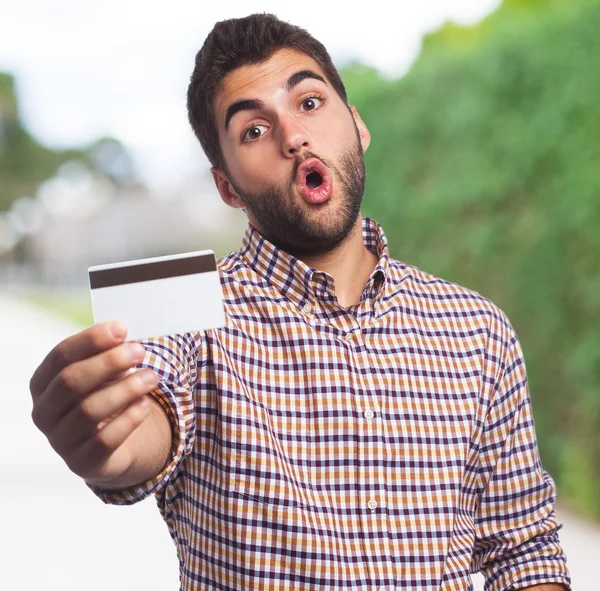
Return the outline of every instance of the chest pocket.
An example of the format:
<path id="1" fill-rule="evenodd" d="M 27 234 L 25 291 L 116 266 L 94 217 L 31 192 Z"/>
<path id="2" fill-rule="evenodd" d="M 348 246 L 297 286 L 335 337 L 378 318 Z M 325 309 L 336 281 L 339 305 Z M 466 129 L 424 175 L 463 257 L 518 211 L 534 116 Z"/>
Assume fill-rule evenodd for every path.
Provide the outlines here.
<path id="1" fill-rule="evenodd" d="M 265 504 L 278 506 L 303 507 L 315 506 L 315 496 L 311 474 L 313 473 L 309 423 L 307 417 L 295 413 L 272 409 L 240 394 L 236 400 L 233 416 L 232 456 L 230 483 L 231 491 L 245 498 Z"/>

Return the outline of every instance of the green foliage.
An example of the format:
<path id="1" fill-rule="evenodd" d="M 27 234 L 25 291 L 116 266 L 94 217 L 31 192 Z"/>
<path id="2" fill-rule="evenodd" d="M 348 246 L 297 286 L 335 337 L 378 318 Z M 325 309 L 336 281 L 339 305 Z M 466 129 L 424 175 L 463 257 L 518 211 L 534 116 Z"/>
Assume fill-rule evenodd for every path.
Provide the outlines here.
<path id="1" fill-rule="evenodd" d="M 7 209 L 18 198 L 24 196 L 33 196 L 41 182 L 53 176 L 61 164 L 70 161 L 80 161 L 92 170 L 96 170 L 117 184 L 128 184 L 136 182 L 134 167 L 126 148 L 115 138 L 102 138 L 81 149 L 53 150 L 38 143 L 23 127 L 20 119 L 13 77 L 0 72 L 0 212 Z"/>
<path id="2" fill-rule="evenodd" d="M 53 175 L 59 165 L 67 160 L 82 159 L 83 153 L 75 150 L 55 151 L 47 148 L 38 143 L 23 127 L 20 121 L 13 79 L 10 75 L 0 73 L 0 211 L 7 209 L 13 201 L 22 196 L 33 195 L 39 183 Z"/>
<path id="3" fill-rule="evenodd" d="M 448 24 L 425 39 L 422 53 L 407 76 L 390 84 L 377 79 L 372 92 L 360 87 L 361 76 L 345 77 L 350 96 L 373 135 L 366 157 L 368 176 L 364 213 L 382 221 L 395 257 L 477 291 L 499 305 L 508 314 L 522 342 L 527 363 L 537 431 L 544 465 L 556 480 L 563 500 L 600 517 L 600 263 L 600 34 L 600 0 L 573 2 L 565 0 L 509 0 L 495 13 L 474 28 Z"/>
<path id="4" fill-rule="evenodd" d="M 367 104 L 371 97 L 378 95 L 391 83 L 383 79 L 375 68 L 359 63 L 361 62 L 352 61 L 339 70 L 348 94 L 349 105 L 359 104 L 363 105 Z"/>

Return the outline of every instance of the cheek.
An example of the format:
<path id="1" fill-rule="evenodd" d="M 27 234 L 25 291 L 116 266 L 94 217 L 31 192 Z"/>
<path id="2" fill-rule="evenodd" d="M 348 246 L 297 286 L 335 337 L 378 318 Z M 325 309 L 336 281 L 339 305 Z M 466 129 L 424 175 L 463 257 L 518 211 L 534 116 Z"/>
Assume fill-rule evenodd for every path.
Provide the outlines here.
<path id="1" fill-rule="evenodd" d="M 317 154 L 321 154 L 326 158 L 328 154 L 337 156 L 341 152 L 345 151 L 349 144 L 354 144 L 357 140 L 357 133 L 353 119 L 348 117 L 343 113 L 326 122 L 318 123 L 313 135 L 315 142 L 314 150 Z"/>
<path id="2" fill-rule="evenodd" d="M 237 176 L 248 190 L 258 190 L 263 189 L 266 185 L 270 185 L 275 182 L 274 167 L 268 164 L 263 158 L 254 162 L 248 162 L 239 168 L 239 172 Z"/>
<path id="3" fill-rule="evenodd" d="M 289 160 L 285 160 L 272 154 L 266 150 L 255 149 L 252 154 L 245 154 L 243 160 L 240 157 L 236 162 L 235 166 L 231 168 L 232 175 L 248 190 L 259 190 L 263 189 L 267 186 L 285 187 L 290 182 L 293 169 L 293 162 Z"/>

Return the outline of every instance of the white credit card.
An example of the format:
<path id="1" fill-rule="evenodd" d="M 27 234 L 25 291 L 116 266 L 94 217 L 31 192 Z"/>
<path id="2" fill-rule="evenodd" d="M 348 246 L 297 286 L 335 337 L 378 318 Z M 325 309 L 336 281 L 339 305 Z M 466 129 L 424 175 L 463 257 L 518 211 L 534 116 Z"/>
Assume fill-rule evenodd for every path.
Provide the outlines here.
<path id="1" fill-rule="evenodd" d="M 218 328 L 225 325 L 225 318 L 222 291 L 214 251 L 207 250 L 195 252 L 94 266 L 88 268 L 93 314 L 95 323 L 111 320 L 120 320 L 128 327 L 127 340 L 140 340 L 168 335 Z"/>

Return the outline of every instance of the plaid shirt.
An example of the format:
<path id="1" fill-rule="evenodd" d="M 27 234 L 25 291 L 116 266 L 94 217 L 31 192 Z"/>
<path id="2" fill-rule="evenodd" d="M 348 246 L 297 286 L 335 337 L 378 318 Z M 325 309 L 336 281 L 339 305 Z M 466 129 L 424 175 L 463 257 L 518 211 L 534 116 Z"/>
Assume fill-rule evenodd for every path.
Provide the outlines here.
<path id="1" fill-rule="evenodd" d="M 132 504 L 153 493 L 178 549 L 182 590 L 321 589 L 460 591 L 472 589 L 469 572 L 483 571 L 488 591 L 497 591 L 547 582 L 570 583 L 554 511 L 555 487 L 539 460 L 522 351 L 513 329 L 502 311 L 478 294 L 390 258 L 385 236 L 375 220 L 363 219 L 363 242 L 379 259 L 358 304 L 343 309 L 336 300 L 333 277 L 308 266 L 274 246 L 249 225 L 241 249 L 218 261 L 228 319 L 225 328 L 146 341 L 147 356 L 141 366 L 155 369 L 162 381 L 155 395 L 170 417 L 174 434 L 171 460 L 161 473 L 149 481 L 116 494 L 90 488 L 107 503 Z"/>

